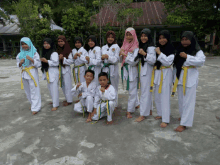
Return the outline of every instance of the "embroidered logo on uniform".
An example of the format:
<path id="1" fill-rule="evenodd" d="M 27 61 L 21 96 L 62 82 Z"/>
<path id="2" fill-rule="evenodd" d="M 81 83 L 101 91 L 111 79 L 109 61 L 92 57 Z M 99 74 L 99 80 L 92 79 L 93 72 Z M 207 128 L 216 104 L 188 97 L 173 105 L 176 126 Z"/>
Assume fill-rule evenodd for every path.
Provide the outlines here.
<path id="1" fill-rule="evenodd" d="M 92 52 L 95 53 L 95 50 Z"/>
<path id="2" fill-rule="evenodd" d="M 112 48 L 113 53 L 115 50 L 115 48 Z"/>

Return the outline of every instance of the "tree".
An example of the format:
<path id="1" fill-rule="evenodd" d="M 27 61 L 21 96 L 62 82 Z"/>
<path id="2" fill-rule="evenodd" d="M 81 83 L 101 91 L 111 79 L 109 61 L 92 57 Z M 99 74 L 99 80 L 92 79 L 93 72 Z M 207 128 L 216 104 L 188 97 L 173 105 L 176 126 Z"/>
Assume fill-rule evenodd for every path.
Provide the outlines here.
<path id="1" fill-rule="evenodd" d="M 218 0 L 211 0 L 207 1 L 199 0 L 195 1 L 189 0 L 161 0 L 165 5 L 168 15 L 167 20 L 167 24 L 172 24 L 189 26 L 192 27 L 198 36 L 204 36 L 205 34 L 209 34 L 216 30 L 219 32 L 220 26 L 220 13 L 219 9 L 220 5 L 220 1 Z"/>
<path id="2" fill-rule="evenodd" d="M 43 8 L 39 8 L 39 5 L 35 2 L 31 0 L 19 0 L 19 2 L 14 2 L 13 5 L 15 11 L 19 20 L 20 34 L 24 36 L 29 37 L 35 45 L 37 47 L 42 47 L 42 42 L 45 37 L 51 37 L 53 38 L 58 37 L 57 35 L 64 33 L 60 31 L 52 31 L 50 27 L 52 15 L 51 9 L 48 5 L 44 4 Z"/>

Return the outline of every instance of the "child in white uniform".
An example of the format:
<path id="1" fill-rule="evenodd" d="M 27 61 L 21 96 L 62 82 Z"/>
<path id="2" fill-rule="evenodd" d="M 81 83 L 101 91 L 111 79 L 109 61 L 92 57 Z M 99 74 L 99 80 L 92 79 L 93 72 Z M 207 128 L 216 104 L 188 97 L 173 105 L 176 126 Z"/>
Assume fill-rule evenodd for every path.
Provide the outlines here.
<path id="1" fill-rule="evenodd" d="M 109 79 L 109 83 L 115 88 L 116 92 L 116 97 L 117 95 L 116 102 L 116 106 L 115 104 L 116 108 L 118 104 L 118 94 L 119 76 L 118 69 L 119 55 L 120 49 L 117 43 L 116 42 L 116 36 L 114 32 L 112 31 L 108 31 L 106 35 L 107 44 L 106 45 L 102 47 L 102 56 L 101 58 L 103 63 L 102 64 L 102 72 L 104 72 L 108 73 Z"/>
<path id="2" fill-rule="evenodd" d="M 16 59 L 17 63 L 17 67 L 21 68 L 22 69 L 21 78 L 21 89 L 24 89 L 29 102 L 30 102 L 31 106 L 31 110 L 33 115 L 37 114 L 40 111 L 41 107 L 41 98 L 39 82 L 38 69 L 41 65 L 39 54 L 38 54 L 36 49 L 29 38 L 25 37 L 23 37 L 20 41 L 20 52 L 17 56 Z"/>
<path id="3" fill-rule="evenodd" d="M 103 117 L 106 116 L 107 116 L 107 124 L 111 124 L 113 123 L 112 119 L 112 115 L 114 111 L 116 102 L 116 92 L 113 86 L 109 84 L 108 83 L 108 74 L 104 72 L 101 72 L 99 75 L 99 81 L 100 85 L 96 88 L 95 99 L 94 106 L 94 110 L 92 116 L 92 120 L 98 120 Z"/>
<path id="4" fill-rule="evenodd" d="M 179 110 L 180 114 L 180 125 L 174 130 L 180 132 L 184 131 L 187 127 L 192 127 L 193 123 L 194 114 L 196 98 L 196 90 L 198 83 L 198 79 L 199 73 L 197 68 L 202 66 L 204 63 L 206 58 L 197 41 L 192 31 L 186 31 L 182 34 L 181 39 L 181 45 L 178 47 L 174 62 L 174 81 L 175 79 L 174 88 L 172 94 L 173 96 L 176 91 L 176 87 L 177 88 L 178 94 Z"/>
<path id="5" fill-rule="evenodd" d="M 76 97 L 78 96 L 80 98 L 79 102 L 74 105 L 74 111 L 81 113 L 83 113 L 83 116 L 86 111 L 89 112 L 89 116 L 88 117 L 87 122 L 91 121 L 91 113 L 93 112 L 93 108 L 95 92 L 97 85 L 96 87 L 96 83 L 94 80 L 94 71 L 92 70 L 86 70 L 85 73 L 84 78 L 85 76 L 85 81 L 81 83 L 78 83 L 71 91 L 72 95 Z"/>

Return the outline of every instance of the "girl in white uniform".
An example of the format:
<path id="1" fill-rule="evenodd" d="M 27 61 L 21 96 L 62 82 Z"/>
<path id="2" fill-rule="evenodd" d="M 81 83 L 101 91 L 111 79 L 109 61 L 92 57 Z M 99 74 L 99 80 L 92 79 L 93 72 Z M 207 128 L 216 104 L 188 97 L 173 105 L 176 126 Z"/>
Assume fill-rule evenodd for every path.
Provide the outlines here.
<path id="1" fill-rule="evenodd" d="M 87 63 L 89 67 L 88 68 L 89 70 L 93 70 L 95 73 L 95 81 L 98 87 L 99 83 L 98 78 L 98 75 L 101 71 L 101 49 L 98 45 L 97 47 L 97 41 L 95 36 L 94 35 L 90 35 L 92 36 L 89 36 L 88 40 L 88 44 L 89 48 L 88 56 L 86 56 Z"/>
<path id="2" fill-rule="evenodd" d="M 181 45 L 178 47 L 174 62 L 174 76 L 175 80 L 173 92 L 172 93 L 172 97 L 176 91 L 176 87 L 177 88 L 178 94 L 179 110 L 180 114 L 180 125 L 174 130 L 180 132 L 184 131 L 187 127 L 192 127 L 193 123 L 194 114 L 196 98 L 196 90 L 198 83 L 198 79 L 199 73 L 197 68 L 202 66 L 204 64 L 205 60 L 205 56 L 198 43 L 192 31 L 186 31 L 182 34 L 181 39 Z"/>
<path id="3" fill-rule="evenodd" d="M 135 121 L 139 122 L 144 120 L 146 116 L 149 116 L 152 109 L 152 94 L 150 91 L 151 80 L 153 67 L 154 67 L 154 63 L 156 62 L 156 56 L 155 47 L 153 42 L 153 38 L 151 36 L 151 30 L 146 28 L 141 31 L 141 37 L 139 45 L 139 51 L 138 55 L 135 59 L 135 62 L 139 57 L 139 72 L 141 87 L 140 107 L 140 116 Z"/>
<path id="4" fill-rule="evenodd" d="M 24 89 L 26 94 L 27 98 L 31 105 L 31 110 L 33 115 L 37 114 L 40 111 L 41 107 L 41 97 L 39 83 L 38 69 L 41 65 L 39 54 L 38 54 L 36 49 L 29 38 L 25 37 L 23 37 L 20 41 L 20 52 L 17 56 L 16 59 L 17 63 L 17 67 L 21 68 L 22 69 L 21 78 L 21 89 Z"/>
<path id="5" fill-rule="evenodd" d="M 106 35 L 107 44 L 106 45 L 102 47 L 102 58 L 101 56 L 102 62 L 102 72 L 104 72 L 108 73 L 109 79 L 109 83 L 115 88 L 116 92 L 116 97 L 117 95 L 116 102 L 116 106 L 115 104 L 116 108 L 118 104 L 118 94 L 119 76 L 118 69 L 119 55 L 120 49 L 117 43 L 116 42 L 116 36 L 114 32 L 115 31 L 108 31 Z"/>
<path id="6" fill-rule="evenodd" d="M 113 123 L 112 116 L 113 113 L 115 108 L 116 100 L 116 92 L 114 88 L 111 84 L 108 84 L 108 74 L 104 72 L 101 72 L 99 75 L 99 81 L 100 85 L 96 88 L 95 96 L 94 109 L 92 116 L 92 120 L 98 120 L 103 117 L 106 116 L 107 116 L 107 124 L 111 124 Z"/>
<path id="7" fill-rule="evenodd" d="M 129 90 L 128 106 L 127 111 L 127 118 L 132 118 L 131 112 L 132 114 L 135 110 L 135 109 L 139 108 L 138 88 L 138 73 L 137 64 L 139 61 L 140 60 L 134 61 L 135 58 L 138 54 L 139 49 L 139 45 L 136 34 L 135 29 L 134 29 L 130 27 L 126 29 L 125 34 L 123 45 L 122 45 L 120 53 L 123 57 L 122 66 L 122 80 L 125 79 L 127 83 L 127 90 Z"/>
<path id="8" fill-rule="evenodd" d="M 59 105 L 59 68 L 58 70 L 59 63 L 59 59 L 58 54 L 54 49 L 54 45 L 51 39 L 49 38 L 45 38 L 44 40 L 42 53 L 42 57 L 41 59 L 42 63 L 42 67 L 41 69 L 43 73 L 42 75 L 42 79 L 47 81 L 48 88 L 52 99 L 52 103 L 49 104 L 53 104 L 53 108 L 50 110 L 54 111 L 58 109 Z"/>
<path id="9" fill-rule="evenodd" d="M 59 67 L 60 71 L 60 85 L 62 88 L 64 95 L 66 99 L 67 100 L 63 101 L 63 106 L 67 106 L 71 104 L 72 104 L 73 100 L 71 93 L 72 85 L 71 69 L 70 65 L 75 61 L 73 61 L 72 50 L 69 45 L 69 44 L 66 40 L 65 36 L 62 36 L 62 35 L 58 37 L 58 47 L 57 51 L 59 55 L 60 65 Z"/>
<path id="10" fill-rule="evenodd" d="M 172 76 L 173 72 L 171 66 L 172 62 L 173 64 L 175 50 L 171 42 L 169 30 L 162 30 L 159 34 L 159 40 L 157 44 L 156 52 L 157 54 L 157 61 L 154 68 L 155 73 L 154 77 L 155 91 L 154 89 L 155 95 L 155 102 L 158 116 L 154 119 L 161 119 L 162 117 L 162 123 L 159 125 L 163 128 L 165 128 L 170 121 L 170 98 L 172 83 Z"/>
<path id="11" fill-rule="evenodd" d="M 85 64 L 88 61 L 84 58 L 87 56 L 88 56 L 88 52 L 84 49 L 82 45 L 83 45 L 82 38 L 80 37 L 75 37 L 74 39 L 75 47 L 72 51 L 74 61 L 73 76 L 75 84 L 84 82 L 85 80 L 84 75 L 85 77 L 85 72 L 87 69 L 87 68 Z"/>

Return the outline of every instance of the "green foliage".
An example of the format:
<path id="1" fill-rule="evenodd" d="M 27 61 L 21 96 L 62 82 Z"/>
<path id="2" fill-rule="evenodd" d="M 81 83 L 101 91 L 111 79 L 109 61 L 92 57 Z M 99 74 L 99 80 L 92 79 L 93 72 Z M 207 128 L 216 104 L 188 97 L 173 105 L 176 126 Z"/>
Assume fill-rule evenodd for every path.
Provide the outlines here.
<path id="1" fill-rule="evenodd" d="M 165 5 L 168 15 L 166 24 L 179 25 L 183 25 L 187 26 L 192 27 L 198 36 L 204 36 L 205 34 L 209 34 L 213 32 L 215 30 L 219 31 L 220 27 L 220 22 L 219 24 L 220 18 L 220 12 L 218 9 L 220 5 L 220 1 L 212 0 L 207 1 L 199 0 L 195 1 L 189 0 L 161 0 Z"/>

